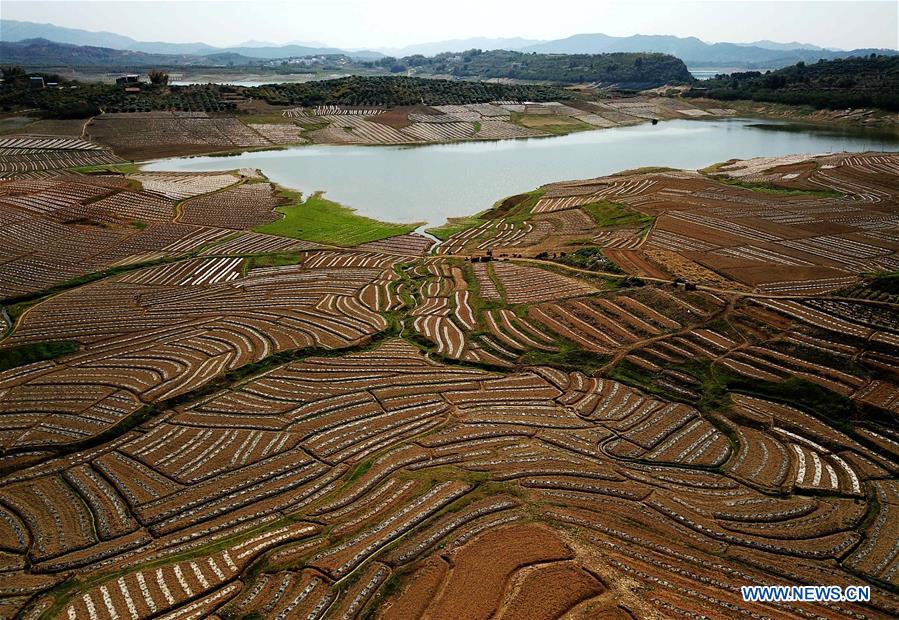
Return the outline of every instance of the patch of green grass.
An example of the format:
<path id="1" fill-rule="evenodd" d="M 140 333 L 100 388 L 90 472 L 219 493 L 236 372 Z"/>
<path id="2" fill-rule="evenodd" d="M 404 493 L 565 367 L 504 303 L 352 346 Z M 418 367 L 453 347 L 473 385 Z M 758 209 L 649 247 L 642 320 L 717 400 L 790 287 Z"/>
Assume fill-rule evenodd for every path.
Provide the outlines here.
<path id="1" fill-rule="evenodd" d="M 444 241 L 452 235 L 477 226 L 483 223 L 483 220 L 476 216 L 464 217 L 449 218 L 445 224 L 437 227 L 427 229 L 428 232 L 442 241 Z"/>
<path id="2" fill-rule="evenodd" d="M 720 168 L 733 162 L 733 160 L 730 161 L 718 162 L 704 168 L 697 171 L 703 174 L 710 175 L 715 174 Z"/>
<path id="3" fill-rule="evenodd" d="M 473 267 L 469 263 L 462 266 L 464 279 L 468 285 L 469 294 L 469 302 L 476 318 L 480 324 L 480 318 L 485 311 L 495 309 L 504 308 L 505 304 L 500 300 L 485 299 L 481 294 L 480 283 L 474 273 Z"/>
<path id="4" fill-rule="evenodd" d="M 303 201 L 300 193 L 282 190 L 281 193 L 290 203 L 275 209 L 285 216 L 280 220 L 253 229 L 258 232 L 301 239 L 309 241 L 345 247 L 349 247 L 411 232 L 421 223 L 401 224 L 383 222 L 359 215 L 352 209 L 326 199 L 318 192 Z"/>
<path id="5" fill-rule="evenodd" d="M 48 341 L 28 344 L 6 349 L 0 349 L 0 371 L 41 361 L 45 361 L 78 351 L 80 347 L 79 343 L 72 341 Z"/>
<path id="6" fill-rule="evenodd" d="M 346 479 L 344 485 L 344 486 L 348 486 L 366 473 L 372 466 L 374 462 L 374 459 L 369 459 L 362 462 L 357 465 Z"/>
<path id="7" fill-rule="evenodd" d="M 601 227 L 610 228 L 628 226 L 643 228 L 652 224 L 653 217 L 643 214 L 624 205 L 608 201 L 601 201 L 580 206 L 580 208 L 593 218 L 596 224 Z"/>
<path id="8" fill-rule="evenodd" d="M 527 220 L 533 207 L 544 193 L 542 188 L 529 192 L 508 197 L 496 202 L 493 206 L 475 215 L 448 219 L 446 223 L 440 226 L 428 229 L 427 232 L 444 241 L 452 235 L 483 224 L 489 220 L 504 217 L 508 222 L 520 224 Z"/>
<path id="9" fill-rule="evenodd" d="M 321 129 L 323 129 L 329 126 L 329 123 L 326 121 L 315 123 L 306 123 L 301 125 L 302 129 L 301 136 L 307 139 L 312 142 L 314 142 L 310 134 Z"/>
<path id="10" fill-rule="evenodd" d="M 134 228 L 139 230 L 143 230 L 147 228 L 148 224 L 145 222 L 135 220 L 137 221 L 134 221 L 130 222 L 130 226 Z"/>
<path id="11" fill-rule="evenodd" d="M 523 355 L 520 362 L 530 366 L 547 366 L 570 371 L 579 371 L 587 374 L 591 374 L 603 366 L 608 361 L 608 357 L 578 348 L 568 342 L 557 342 L 560 351 L 554 352 L 533 349 Z"/>
<path id="12" fill-rule="evenodd" d="M 783 187 L 771 182 L 754 182 L 737 179 L 722 175 L 711 175 L 711 178 L 720 183 L 750 190 L 759 193 L 772 195 L 793 196 L 800 196 L 804 195 L 825 198 L 839 198 L 844 195 L 834 190 L 798 189 Z"/>
<path id="13" fill-rule="evenodd" d="M 289 252 L 287 253 L 269 254 L 253 256 L 248 260 L 248 269 L 268 267 L 278 267 L 298 264 L 302 259 L 302 254 L 298 252 Z"/>
<path id="14" fill-rule="evenodd" d="M 615 177 L 628 176 L 635 174 L 660 173 L 663 172 L 674 172 L 678 171 L 677 169 L 663 166 L 646 166 L 632 169 L 627 169 L 610 175 Z M 717 165 L 723 165 L 722 163 Z"/>
<path id="15" fill-rule="evenodd" d="M 529 219 L 533 208 L 545 193 L 545 189 L 537 189 L 528 192 L 508 197 L 495 203 L 492 208 L 486 211 L 482 214 L 484 219 L 493 219 L 504 218 L 507 222 L 520 224 Z"/>
<path id="16" fill-rule="evenodd" d="M 525 114 L 512 112 L 511 117 L 511 122 L 520 126 L 541 131 L 553 135 L 562 135 L 579 131 L 585 131 L 595 129 L 595 127 L 577 119 L 576 118 L 553 114 Z"/>
<path id="17" fill-rule="evenodd" d="M 507 301 L 507 297 L 504 285 L 496 273 L 494 267 L 493 263 L 488 263 L 487 266 L 486 272 L 494 287 L 499 294 L 501 301 L 505 303 Z"/>
<path id="18" fill-rule="evenodd" d="M 623 273 L 619 266 L 604 255 L 601 248 L 594 246 L 581 248 L 573 252 L 561 253 L 552 259 L 563 264 L 582 269 L 615 273 Z M 538 255 L 537 258 L 547 258 L 547 256 Z"/>
<path id="19" fill-rule="evenodd" d="M 83 166 L 72 168 L 72 171 L 83 174 L 130 174 L 139 172 L 139 165 L 131 163 L 125 164 L 107 164 L 88 166 Z"/>

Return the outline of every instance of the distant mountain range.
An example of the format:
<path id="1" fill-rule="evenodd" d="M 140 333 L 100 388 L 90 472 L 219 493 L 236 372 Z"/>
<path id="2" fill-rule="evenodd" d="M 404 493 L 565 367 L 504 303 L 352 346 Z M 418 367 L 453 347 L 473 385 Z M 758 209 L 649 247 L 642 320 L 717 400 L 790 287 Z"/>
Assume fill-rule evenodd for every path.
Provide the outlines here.
<path id="1" fill-rule="evenodd" d="M 598 33 L 576 35 L 563 39 L 526 46 L 520 52 L 561 53 L 656 52 L 674 55 L 692 67 L 777 68 L 801 62 L 815 62 L 819 59 L 832 59 L 869 54 L 873 52 L 881 54 L 898 54 L 897 50 L 865 49 L 846 51 L 829 50 L 806 45 L 801 48 L 785 49 L 785 45 L 762 41 L 758 44 L 706 43 L 695 37 L 684 38 L 666 35 L 637 35 L 626 37 L 614 37 Z"/>
<path id="2" fill-rule="evenodd" d="M 179 53 L 159 54 L 105 47 L 59 43 L 40 38 L 14 42 L 0 41 L 0 63 L 18 64 L 28 67 L 50 67 L 74 65 L 116 67 L 121 69 L 136 68 L 147 68 L 157 66 L 246 66 L 262 64 L 265 60 L 228 52 L 219 52 L 212 54 L 191 54 Z"/>
<path id="3" fill-rule="evenodd" d="M 542 41 L 519 38 L 467 38 L 372 50 L 357 49 L 346 50 L 319 44 L 296 43 L 277 45 L 255 41 L 232 47 L 216 47 L 203 43 L 142 42 L 115 33 L 90 31 L 12 20 L 0 20 L 0 41 L 9 42 L 38 39 L 66 44 L 149 54 L 160 54 L 175 57 L 190 57 L 222 59 L 229 55 L 233 58 L 269 59 L 330 54 L 343 54 L 358 60 L 375 60 L 387 55 L 400 57 L 418 54 L 429 56 L 444 52 L 459 52 L 475 48 L 486 50 L 503 49 L 513 51 L 560 54 L 591 54 L 617 52 L 658 52 L 674 55 L 691 67 L 718 68 L 775 69 L 800 62 L 815 62 L 819 59 L 834 59 L 873 53 L 895 55 L 897 50 L 861 49 L 846 51 L 827 49 L 805 43 L 780 43 L 769 41 L 759 41 L 752 43 L 706 43 L 695 37 L 680 37 L 665 35 L 640 35 L 618 37 L 601 34 L 580 34 L 558 40 Z M 122 56 L 133 58 L 132 63 L 141 60 L 140 56 Z M 1 60 L 13 61 L 4 56 Z"/>
<path id="4" fill-rule="evenodd" d="M 768 40 L 762 40 L 760 41 L 745 43 L 736 43 L 736 45 L 752 47 L 757 47 L 772 50 L 815 50 L 820 51 L 824 50 L 835 51 L 842 51 L 834 48 L 826 48 L 811 44 L 795 42 L 784 43 L 780 43 Z"/>
<path id="5" fill-rule="evenodd" d="M 491 38 L 479 37 L 449 40 L 411 45 L 399 48 L 377 48 L 373 50 L 390 56 L 401 57 L 420 54 L 430 56 L 444 52 L 462 52 L 470 49 L 524 51 L 542 52 L 552 48 L 552 53 L 562 46 L 568 45 L 566 53 L 595 53 L 593 49 L 606 48 L 602 50 L 611 52 L 624 51 L 664 51 L 660 49 L 649 49 L 666 45 L 671 48 L 679 42 L 696 41 L 705 46 L 712 46 L 695 39 L 685 39 L 672 36 L 648 37 L 644 35 L 637 35 L 630 37 L 615 37 L 599 34 L 583 35 L 560 40 L 537 40 L 518 38 Z M 811 44 L 794 42 L 784 43 L 765 40 L 749 43 L 735 43 L 734 46 L 775 51 L 787 51 L 794 50 L 836 52 L 840 50 L 832 50 Z M 651 48 L 635 49 L 647 45 Z"/>
<path id="6" fill-rule="evenodd" d="M 97 47 L 151 54 L 208 56 L 218 54 L 237 54 L 251 58 L 268 59 L 329 54 L 344 54 L 350 57 L 364 60 L 377 59 L 383 57 L 381 53 L 362 50 L 353 52 L 325 46 L 312 46 L 293 44 L 279 46 L 251 41 L 248 45 L 221 48 L 198 42 L 194 43 L 143 42 L 124 36 L 107 32 L 96 32 L 37 23 L 2 19 L 0 23 L 0 42 L 15 42 L 33 39 L 40 39 L 72 45 Z"/>
<path id="7" fill-rule="evenodd" d="M 480 49 L 485 51 L 498 50 L 520 51 L 529 46 L 545 43 L 545 41 L 518 38 L 496 38 L 475 37 L 471 38 L 447 40 L 410 45 L 399 48 L 376 48 L 375 51 L 394 57 L 403 57 L 415 55 L 431 56 L 446 52 L 460 52 L 472 49 Z"/>

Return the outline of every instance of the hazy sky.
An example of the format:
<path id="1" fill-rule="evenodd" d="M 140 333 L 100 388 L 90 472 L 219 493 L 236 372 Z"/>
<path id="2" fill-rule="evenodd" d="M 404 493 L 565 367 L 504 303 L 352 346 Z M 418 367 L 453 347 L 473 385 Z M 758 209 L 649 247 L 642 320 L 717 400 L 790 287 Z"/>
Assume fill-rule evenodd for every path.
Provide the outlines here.
<path id="1" fill-rule="evenodd" d="M 116 32 L 142 41 L 204 42 L 216 45 L 230 45 L 252 39 L 277 43 L 292 41 L 317 41 L 340 47 L 400 47 L 407 44 L 475 36 L 550 39 L 581 33 L 600 32 L 611 35 L 664 34 L 698 37 L 706 41 L 746 42 L 763 39 L 785 42 L 795 41 L 845 49 L 865 47 L 899 48 L 899 1 L 827 1 L 817 0 L 782 2 L 734 0 L 696 1 L 514 0 L 455 0 L 440 2 L 421 0 L 297 0 L 293 2 L 207 0 L 203 1 L 17 1 L 1 0 L 2 18 L 41 22 L 84 29 Z"/>

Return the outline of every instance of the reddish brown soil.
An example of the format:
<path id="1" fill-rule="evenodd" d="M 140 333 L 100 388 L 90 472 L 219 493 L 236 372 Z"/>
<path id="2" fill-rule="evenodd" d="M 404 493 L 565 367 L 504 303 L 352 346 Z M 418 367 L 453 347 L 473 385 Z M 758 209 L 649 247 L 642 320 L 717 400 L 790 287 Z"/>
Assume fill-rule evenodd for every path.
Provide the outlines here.
<path id="1" fill-rule="evenodd" d="M 404 620 L 410 618 L 422 618 L 434 594 L 438 589 L 445 578 L 449 569 L 447 564 L 442 558 L 435 558 L 422 565 L 408 580 L 408 586 L 396 596 L 388 600 L 379 608 L 377 617 L 387 620 Z"/>
<path id="2" fill-rule="evenodd" d="M 412 124 L 407 115 L 414 113 L 419 114 L 429 114 L 436 115 L 440 113 L 436 110 L 425 105 L 418 105 L 414 106 L 406 106 L 389 109 L 383 113 L 369 118 L 368 120 L 386 125 L 396 129 L 402 129 Z"/>
<path id="3" fill-rule="evenodd" d="M 567 611 L 580 602 L 601 593 L 605 589 L 598 580 L 574 562 L 564 562 L 531 569 L 515 586 L 514 590 L 503 604 L 497 617 L 503 620 L 514 620 L 522 618 L 553 620 L 560 617 Z"/>
<path id="4" fill-rule="evenodd" d="M 453 556 L 453 568 L 428 611 L 434 618 L 488 618 L 496 612 L 504 589 L 513 573 L 520 568 L 540 562 L 570 559 L 573 554 L 569 547 L 548 527 L 532 524 L 523 524 L 492 530 L 469 543 Z"/>
<path id="5" fill-rule="evenodd" d="M 660 267 L 646 258 L 641 252 L 633 250 L 625 250 L 619 249 L 607 248 L 602 251 L 606 256 L 628 274 L 666 279 L 673 277 Z"/>

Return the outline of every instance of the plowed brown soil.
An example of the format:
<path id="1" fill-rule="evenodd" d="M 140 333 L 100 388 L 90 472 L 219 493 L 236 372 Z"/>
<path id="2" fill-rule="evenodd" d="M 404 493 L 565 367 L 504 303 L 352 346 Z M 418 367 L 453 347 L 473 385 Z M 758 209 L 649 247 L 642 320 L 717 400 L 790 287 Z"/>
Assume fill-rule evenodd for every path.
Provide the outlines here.
<path id="1" fill-rule="evenodd" d="M 496 611 L 508 580 L 517 569 L 539 562 L 569 559 L 573 554 L 566 544 L 547 527 L 527 524 L 491 531 L 463 547 L 452 559 L 452 569 L 439 595 L 429 609 L 429 615 L 434 618 L 488 618 Z"/>

